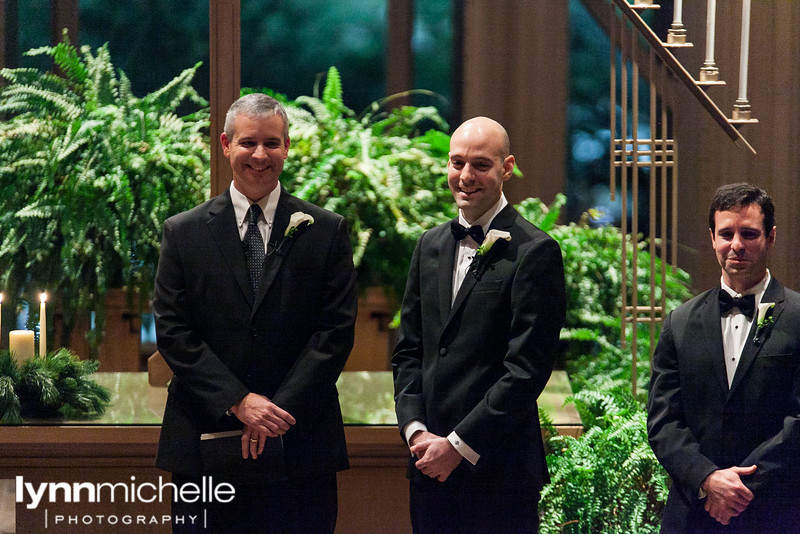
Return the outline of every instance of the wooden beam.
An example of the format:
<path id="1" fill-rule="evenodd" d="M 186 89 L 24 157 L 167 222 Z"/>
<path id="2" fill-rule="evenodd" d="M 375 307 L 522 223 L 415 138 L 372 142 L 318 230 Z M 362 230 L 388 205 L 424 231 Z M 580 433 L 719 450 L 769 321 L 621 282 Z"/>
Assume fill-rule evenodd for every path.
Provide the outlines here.
<path id="1" fill-rule="evenodd" d="M 55 45 L 59 43 L 63 40 L 63 33 L 66 28 L 69 37 L 70 43 L 77 48 L 80 42 L 79 23 L 79 11 L 78 0 L 50 0 L 51 12 L 51 44 Z"/>
<path id="2" fill-rule="evenodd" d="M 18 0 L 0 0 L 0 68 L 14 68 L 18 66 Z"/>
<path id="3" fill-rule="evenodd" d="M 219 139 L 224 129 L 225 114 L 232 103 L 239 97 L 241 80 L 240 75 L 240 0 L 209 0 L 210 32 L 210 104 L 211 122 L 210 127 L 211 149 L 211 197 L 216 196 L 228 187 L 232 179 L 230 166 L 223 154 Z"/>
<path id="4" fill-rule="evenodd" d="M 387 42 L 386 51 L 386 96 L 406 91 L 414 87 L 414 67 L 412 41 L 414 18 L 414 0 L 388 0 Z M 409 104 L 411 99 L 404 98 L 393 101 L 393 106 L 400 106 Z"/>

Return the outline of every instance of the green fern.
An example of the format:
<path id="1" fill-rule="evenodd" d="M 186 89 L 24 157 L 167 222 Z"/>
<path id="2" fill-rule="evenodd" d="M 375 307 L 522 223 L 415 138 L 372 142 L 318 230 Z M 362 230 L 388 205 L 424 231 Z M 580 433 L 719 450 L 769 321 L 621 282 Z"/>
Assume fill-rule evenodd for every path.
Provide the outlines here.
<path id="1" fill-rule="evenodd" d="M 553 452 L 547 457 L 552 482 L 544 488 L 540 504 L 541 526 L 540 531 L 544 534 L 564 533 L 575 534 L 606 533 L 621 534 L 658 532 L 661 512 L 667 497 L 667 475 L 656 459 L 647 441 L 646 413 L 637 400 L 623 387 L 607 390 L 584 389 L 570 399 L 585 418 L 586 431 L 578 438 L 550 434 L 549 447 Z"/>
<path id="2" fill-rule="evenodd" d="M 388 109 L 380 102 L 369 108 L 368 112 L 358 117 L 344 105 L 342 84 L 338 71 L 330 67 L 321 96 L 301 96 L 287 103 L 292 145 L 281 179 L 288 192 L 344 216 L 349 221 L 354 258 L 362 286 L 379 284 L 391 287 L 398 296 L 402 293 L 407 273 L 407 266 L 416 241 L 424 231 L 454 216 L 452 197 L 447 189 L 445 165 L 449 142 L 446 123 L 432 107 Z"/>
<path id="3" fill-rule="evenodd" d="M 84 45 L 79 51 L 65 41 L 55 46 L 33 49 L 26 54 L 51 57 L 59 74 L 30 69 L 3 69 L 0 73 L 9 83 L 0 90 L 0 111 L 10 118 L 0 125 L 0 233 L 4 237 L 0 253 L 0 277 L 13 306 L 34 299 L 34 293 L 46 286 L 63 310 L 66 323 L 60 345 L 66 342 L 76 317 L 95 312 L 97 329 L 91 337 L 93 351 L 102 338 L 104 296 L 111 286 L 138 290 L 142 302 L 149 300 L 158 257 L 161 226 L 168 216 L 190 208 L 208 198 L 209 171 L 208 111 L 206 103 L 190 85 L 199 65 L 184 71 L 160 89 L 140 99 L 132 94 L 130 80 L 114 67 L 107 45 L 94 50 Z M 185 116 L 177 116 L 177 110 L 187 100 L 201 108 Z M 17 243 L 8 242 L 8 235 L 18 235 Z"/>

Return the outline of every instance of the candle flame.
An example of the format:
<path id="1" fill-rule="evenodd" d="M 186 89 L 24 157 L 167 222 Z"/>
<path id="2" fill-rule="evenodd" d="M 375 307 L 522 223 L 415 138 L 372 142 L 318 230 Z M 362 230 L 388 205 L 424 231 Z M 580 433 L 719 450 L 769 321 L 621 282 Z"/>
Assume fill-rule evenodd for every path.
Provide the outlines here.
<path id="1" fill-rule="evenodd" d="M 46 300 L 46 296 L 47 296 L 45 292 L 42 292 L 40 296 L 40 300 L 43 304 Z"/>

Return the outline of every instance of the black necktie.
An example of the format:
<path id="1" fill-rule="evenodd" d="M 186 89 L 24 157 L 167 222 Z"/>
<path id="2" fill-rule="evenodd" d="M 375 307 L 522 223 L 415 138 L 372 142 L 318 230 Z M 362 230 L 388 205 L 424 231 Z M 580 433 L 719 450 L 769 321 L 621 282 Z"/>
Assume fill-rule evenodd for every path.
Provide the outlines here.
<path id="1" fill-rule="evenodd" d="M 460 241 L 469 235 L 473 240 L 480 245 L 484 239 L 484 233 L 481 226 L 477 225 L 473 225 L 468 228 L 460 224 L 454 219 L 451 223 L 451 231 L 456 241 Z"/>
<path id="2" fill-rule="evenodd" d="M 733 297 L 728 292 L 723 289 L 719 289 L 718 296 L 721 316 L 725 314 L 734 308 L 738 308 L 742 314 L 748 317 L 748 319 L 752 319 L 755 308 L 755 295 L 751 294 L 740 297 Z"/>
<path id="3" fill-rule="evenodd" d="M 259 283 L 263 273 L 265 254 L 264 242 L 260 231 L 258 228 L 257 223 L 262 213 L 261 207 L 257 204 L 252 204 L 249 209 L 248 213 L 249 221 L 247 230 L 244 239 L 246 261 L 254 296 L 257 295 Z"/>

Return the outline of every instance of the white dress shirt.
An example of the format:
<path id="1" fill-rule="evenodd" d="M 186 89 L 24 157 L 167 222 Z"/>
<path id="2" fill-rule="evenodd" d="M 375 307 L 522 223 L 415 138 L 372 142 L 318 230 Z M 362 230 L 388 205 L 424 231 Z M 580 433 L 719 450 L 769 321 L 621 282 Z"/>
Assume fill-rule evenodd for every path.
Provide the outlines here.
<path id="1" fill-rule="evenodd" d="M 721 323 L 726 369 L 729 388 L 731 385 L 750 331 L 753 323 L 757 318 L 758 307 L 771 278 L 769 270 L 760 282 L 743 293 L 739 294 L 728 286 L 721 279 L 721 290 L 725 291 L 735 298 L 751 294 L 755 295 L 755 310 L 752 319 L 748 319 L 737 307 L 721 317 Z"/>
<path id="2" fill-rule="evenodd" d="M 281 191 L 280 185 L 277 183 L 275 189 L 266 196 L 256 202 L 262 208 L 262 214 L 257 224 L 263 240 L 266 252 L 271 233 L 276 210 Z M 240 239 L 244 240 L 249 222 L 248 212 L 251 204 L 253 204 L 247 197 L 236 189 L 233 182 L 231 182 L 229 189 L 235 213 Z"/>

